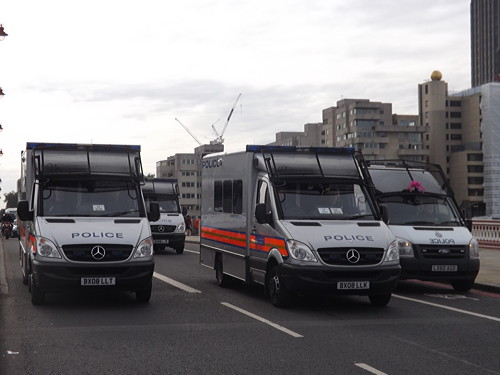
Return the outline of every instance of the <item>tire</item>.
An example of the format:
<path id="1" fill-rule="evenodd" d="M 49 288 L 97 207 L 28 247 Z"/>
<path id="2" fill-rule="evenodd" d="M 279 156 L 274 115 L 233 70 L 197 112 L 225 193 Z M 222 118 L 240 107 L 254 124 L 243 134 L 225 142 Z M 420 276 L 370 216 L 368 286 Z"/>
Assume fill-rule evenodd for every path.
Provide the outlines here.
<path id="1" fill-rule="evenodd" d="M 389 302 L 391 298 L 391 293 L 388 293 L 384 294 L 379 294 L 369 295 L 369 299 L 372 305 L 380 307 L 386 306 Z"/>
<path id="2" fill-rule="evenodd" d="M 230 276 L 224 274 L 223 269 L 223 259 L 222 254 L 218 254 L 216 257 L 215 264 L 215 270 L 217 283 L 220 287 L 224 288 L 230 286 L 231 283 Z"/>
<path id="3" fill-rule="evenodd" d="M 282 279 L 279 275 L 278 270 L 278 266 L 274 264 L 268 271 L 266 277 L 266 291 L 272 304 L 276 307 L 286 307 L 290 305 L 292 300 L 292 295 L 285 287 Z"/>
<path id="4" fill-rule="evenodd" d="M 181 247 L 176 247 L 175 249 L 177 254 L 183 254 L 184 250 L 184 246 L 179 246 Z"/>
<path id="5" fill-rule="evenodd" d="M 29 276 L 29 280 L 31 295 L 31 301 L 33 305 L 41 305 L 44 303 L 45 299 L 45 293 L 42 291 L 40 289 L 37 285 L 32 273 Z"/>
<path id="6" fill-rule="evenodd" d="M 454 289 L 461 292 L 467 292 L 471 290 L 474 284 L 475 280 L 476 279 L 467 279 L 463 280 L 452 280 L 451 283 Z"/>
<path id="7" fill-rule="evenodd" d="M 147 304 L 145 303 L 149 303 L 151 297 L 152 291 L 152 284 L 150 284 L 146 289 L 138 290 L 135 293 L 137 302 Z"/>

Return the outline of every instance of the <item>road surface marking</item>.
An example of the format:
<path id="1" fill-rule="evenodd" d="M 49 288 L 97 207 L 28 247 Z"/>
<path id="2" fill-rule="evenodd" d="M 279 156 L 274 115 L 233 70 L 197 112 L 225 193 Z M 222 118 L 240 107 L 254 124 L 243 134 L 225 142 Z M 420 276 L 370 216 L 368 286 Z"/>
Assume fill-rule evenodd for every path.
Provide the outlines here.
<path id="1" fill-rule="evenodd" d="M 425 304 L 436 307 L 453 311 L 478 317 L 491 320 L 500 322 L 500 318 L 495 317 L 481 314 L 468 311 L 451 307 L 421 300 L 411 298 L 402 296 L 400 295 L 392 294 L 394 297 L 420 303 Z"/>
<path id="2" fill-rule="evenodd" d="M 201 254 L 197 251 L 196 251 L 184 249 L 184 252 L 188 252 L 196 254 Z"/>
<path id="3" fill-rule="evenodd" d="M 173 286 L 185 291 L 189 293 L 200 293 L 202 292 L 198 290 L 190 287 L 184 284 L 174 280 L 170 278 L 155 272 L 154 271 L 153 276 L 160 280 L 165 282 Z"/>
<path id="4" fill-rule="evenodd" d="M 355 363 L 355 365 L 374 374 L 379 375 L 387 375 L 387 373 L 385 373 L 374 368 L 366 364 L 362 363 Z"/>
<path id="5" fill-rule="evenodd" d="M 277 329 L 294 337 L 298 338 L 303 337 L 303 336 L 288 329 L 270 321 L 252 313 L 233 305 L 226 302 L 221 302 L 221 304 L 227 307 L 237 311 L 248 316 L 266 324 L 267 324 Z"/>

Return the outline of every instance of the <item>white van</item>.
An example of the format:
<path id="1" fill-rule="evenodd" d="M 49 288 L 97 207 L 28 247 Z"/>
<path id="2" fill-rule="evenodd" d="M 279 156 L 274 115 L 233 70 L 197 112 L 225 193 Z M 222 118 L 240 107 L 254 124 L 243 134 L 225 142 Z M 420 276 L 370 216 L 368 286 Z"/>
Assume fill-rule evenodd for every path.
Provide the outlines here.
<path id="1" fill-rule="evenodd" d="M 153 237 L 154 248 L 156 252 L 163 251 L 168 247 L 175 249 L 178 255 L 184 252 L 186 234 L 185 231 L 186 227 L 184 217 L 181 212 L 179 201 L 179 191 L 177 179 L 159 178 L 146 179 L 145 185 L 141 188 L 147 205 L 150 201 L 159 203 L 160 217 L 157 221 L 150 222 L 151 229 Z"/>
<path id="2" fill-rule="evenodd" d="M 138 302 L 150 301 L 154 266 L 153 244 L 147 213 L 140 187 L 144 180 L 140 156 L 140 146 L 28 143 L 21 155 L 21 176 L 18 209 L 18 215 L 21 221 L 20 230 L 20 248 L 19 255 L 24 283 L 29 285 L 32 304 L 42 304 L 47 293 L 68 291 L 76 289 L 117 289 L 135 292 Z M 149 219 L 156 220 L 159 216 L 158 204 L 151 203 Z"/>
<path id="3" fill-rule="evenodd" d="M 387 305 L 400 276 L 399 254 L 395 238 L 382 220 L 372 192 L 368 174 L 361 154 L 350 149 L 270 146 L 247 146 L 246 151 L 236 153 L 205 156 L 202 161 L 202 191 L 201 214 L 200 264 L 215 269 L 217 283 L 223 287 L 235 279 L 263 285 L 274 306 L 286 306 L 294 294 L 345 294 L 368 295 L 373 305 Z"/>
<path id="4" fill-rule="evenodd" d="M 452 282 L 452 286 L 459 291 L 467 291 L 471 289 L 478 273 L 480 265 L 478 244 L 470 232 L 454 198 L 453 192 L 442 170 L 439 165 L 414 161 L 394 160 L 369 161 L 369 171 L 376 188 L 376 194 L 379 204 L 386 209 L 389 228 L 399 240 L 400 256 L 402 271 L 401 278 Z"/>

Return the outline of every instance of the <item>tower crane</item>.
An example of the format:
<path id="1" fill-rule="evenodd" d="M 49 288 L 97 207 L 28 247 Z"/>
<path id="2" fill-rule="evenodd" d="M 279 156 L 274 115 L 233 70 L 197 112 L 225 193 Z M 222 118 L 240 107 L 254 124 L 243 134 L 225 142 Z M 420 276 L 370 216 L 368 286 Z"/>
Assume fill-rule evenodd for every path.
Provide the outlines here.
<path id="1" fill-rule="evenodd" d="M 218 144 L 223 144 L 224 141 L 223 136 L 226 130 L 234 110 L 242 94 L 240 93 L 237 97 L 235 102 L 232 107 L 225 123 L 222 131 L 219 136 L 217 131 L 214 126 L 213 124 L 212 127 L 216 135 L 216 138 L 213 143 Z"/>
<path id="2" fill-rule="evenodd" d="M 175 119 L 191 136 L 201 147 L 202 144 L 196 136 L 183 124 L 176 118 Z"/>

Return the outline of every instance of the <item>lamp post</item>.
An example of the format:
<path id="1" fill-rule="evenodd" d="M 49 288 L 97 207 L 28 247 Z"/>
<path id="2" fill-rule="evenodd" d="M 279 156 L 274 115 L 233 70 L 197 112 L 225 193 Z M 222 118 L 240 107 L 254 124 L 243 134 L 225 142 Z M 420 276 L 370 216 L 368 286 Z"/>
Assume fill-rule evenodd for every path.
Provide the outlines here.
<path id="1" fill-rule="evenodd" d="M 6 32 L 5 34 L 4 28 L 2 24 L 0 24 L 0 41 L 4 40 L 5 37 L 9 35 Z"/>

